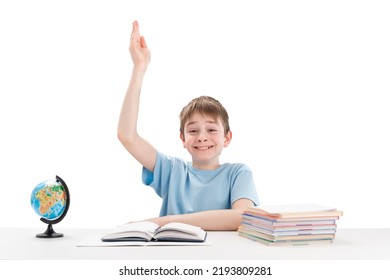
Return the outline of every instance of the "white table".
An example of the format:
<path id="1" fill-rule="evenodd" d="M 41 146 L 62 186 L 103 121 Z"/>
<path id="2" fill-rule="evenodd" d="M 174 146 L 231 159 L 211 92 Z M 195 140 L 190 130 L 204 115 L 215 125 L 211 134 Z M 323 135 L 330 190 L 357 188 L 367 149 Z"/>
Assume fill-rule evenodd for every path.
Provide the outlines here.
<path id="1" fill-rule="evenodd" d="M 212 246 L 180 246 L 122 247 L 81 247 L 77 246 L 86 235 L 102 235 L 111 229 L 84 229 L 54 228 L 58 232 L 64 233 L 64 237 L 52 239 L 40 239 L 35 237 L 35 233 L 40 233 L 44 229 L 18 228 L 0 228 L 0 260 L 137 260 L 224 260 L 348 260 L 390 260 L 390 229 L 339 229 L 333 244 L 280 247 L 270 247 L 238 236 L 237 232 L 207 232 L 212 244 Z"/>

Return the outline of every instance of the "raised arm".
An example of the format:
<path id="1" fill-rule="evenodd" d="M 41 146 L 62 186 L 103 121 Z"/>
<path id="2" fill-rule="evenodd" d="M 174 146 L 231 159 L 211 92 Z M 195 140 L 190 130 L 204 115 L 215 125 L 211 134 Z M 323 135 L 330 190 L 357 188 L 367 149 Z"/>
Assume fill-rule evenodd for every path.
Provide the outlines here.
<path id="1" fill-rule="evenodd" d="M 119 119 L 118 128 L 118 138 L 130 154 L 146 168 L 153 172 L 156 160 L 156 151 L 154 147 L 141 137 L 138 135 L 137 126 L 140 96 L 144 76 L 151 58 L 149 49 L 148 48 L 144 37 L 139 34 L 139 25 L 136 20 L 133 24 L 133 30 L 131 36 L 129 49 L 133 63 L 133 69 L 129 84 L 123 103 Z"/>

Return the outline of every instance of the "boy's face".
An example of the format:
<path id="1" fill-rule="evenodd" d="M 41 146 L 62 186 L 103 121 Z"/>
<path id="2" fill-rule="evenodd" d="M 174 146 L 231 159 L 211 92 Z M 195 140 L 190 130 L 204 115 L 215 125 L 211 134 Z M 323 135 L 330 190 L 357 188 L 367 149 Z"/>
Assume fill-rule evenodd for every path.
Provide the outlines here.
<path id="1" fill-rule="evenodd" d="M 184 134 L 180 135 L 184 146 L 192 156 L 193 166 L 200 169 L 215 169 L 219 167 L 219 156 L 223 148 L 228 146 L 231 140 L 231 132 L 225 135 L 223 125 L 219 119 L 216 120 L 212 117 L 195 112 L 187 121 L 184 128 Z"/>

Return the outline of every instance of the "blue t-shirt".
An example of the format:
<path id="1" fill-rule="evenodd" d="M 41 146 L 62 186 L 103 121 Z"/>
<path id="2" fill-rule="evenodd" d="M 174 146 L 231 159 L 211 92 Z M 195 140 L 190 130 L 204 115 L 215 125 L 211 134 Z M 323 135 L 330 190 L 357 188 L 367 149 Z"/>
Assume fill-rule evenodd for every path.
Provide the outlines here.
<path id="1" fill-rule="evenodd" d="M 193 167 L 191 163 L 187 163 L 180 159 L 168 156 L 158 152 L 155 167 L 153 173 L 144 167 L 142 171 L 142 179 L 144 184 L 153 187 L 155 191 L 163 200 L 160 212 L 160 216 L 179 214 L 191 213 L 209 210 L 226 209 L 231 209 L 232 204 L 237 200 L 243 198 L 249 199 L 253 201 L 255 205 L 259 204 L 256 190 L 251 170 L 244 164 L 237 163 L 233 164 L 225 163 L 215 170 L 201 170 Z"/>

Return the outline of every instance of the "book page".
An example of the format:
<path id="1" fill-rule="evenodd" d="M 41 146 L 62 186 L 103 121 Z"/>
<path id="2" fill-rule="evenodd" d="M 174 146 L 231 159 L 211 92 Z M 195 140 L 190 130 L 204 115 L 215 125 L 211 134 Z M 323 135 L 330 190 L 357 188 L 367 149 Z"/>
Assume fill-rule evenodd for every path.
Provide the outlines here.
<path id="1" fill-rule="evenodd" d="M 199 227 L 183 223 L 173 222 L 174 223 L 169 223 L 157 230 L 155 236 L 154 236 L 157 241 L 163 241 L 161 240 L 170 241 L 184 241 L 203 242 L 206 237 L 206 232 Z"/>
<path id="2" fill-rule="evenodd" d="M 143 221 L 141 222 L 137 222 L 124 224 L 119 226 L 115 229 L 103 236 L 102 240 L 107 241 L 114 241 L 115 239 L 132 238 L 137 238 L 148 239 L 148 241 L 159 226 L 156 224 L 151 222 Z"/>
<path id="3" fill-rule="evenodd" d="M 200 227 L 195 226 L 183 223 L 177 222 L 173 222 L 165 225 L 159 229 L 158 228 L 157 232 L 168 231 L 180 231 L 191 234 L 196 235 L 203 231 Z"/>

